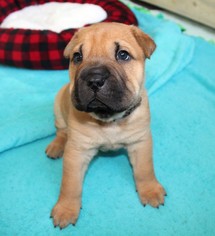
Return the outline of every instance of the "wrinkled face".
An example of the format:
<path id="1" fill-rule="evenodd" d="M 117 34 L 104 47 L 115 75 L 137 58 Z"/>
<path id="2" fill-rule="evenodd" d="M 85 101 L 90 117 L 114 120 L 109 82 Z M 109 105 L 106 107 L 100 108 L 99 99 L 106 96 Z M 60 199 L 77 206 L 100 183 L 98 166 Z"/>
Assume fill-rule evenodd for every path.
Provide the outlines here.
<path id="1" fill-rule="evenodd" d="M 102 23 L 84 28 L 78 31 L 65 49 L 64 54 L 66 57 L 70 57 L 70 87 L 71 97 L 73 104 L 78 110 L 90 113 L 98 119 L 109 121 L 116 116 L 122 116 L 129 109 L 136 105 L 140 100 L 144 74 L 144 64 L 145 58 L 150 56 L 154 50 L 155 45 L 151 38 L 150 38 L 136 27 L 117 23 Z"/>

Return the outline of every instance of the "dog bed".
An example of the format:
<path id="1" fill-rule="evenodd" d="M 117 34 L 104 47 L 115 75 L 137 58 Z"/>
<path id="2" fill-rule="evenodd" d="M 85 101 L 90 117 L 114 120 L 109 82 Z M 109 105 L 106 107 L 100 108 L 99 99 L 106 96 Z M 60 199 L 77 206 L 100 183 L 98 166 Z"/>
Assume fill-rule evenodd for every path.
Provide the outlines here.
<path id="1" fill-rule="evenodd" d="M 6 28 L 0 28 L 0 63 L 20 67 L 35 69 L 64 69 L 68 67 L 68 60 L 63 57 L 63 51 L 66 45 L 73 35 L 76 29 L 71 28 L 58 33 L 48 30 L 38 30 Z M 6 17 L 11 13 L 27 6 L 38 4 L 43 4 L 49 2 L 57 2 L 88 3 L 98 5 L 106 11 L 108 17 L 103 21 L 108 22 L 121 22 L 127 24 L 133 24 L 137 25 L 137 21 L 131 10 L 121 2 L 113 0 L 66 0 L 34 0 L 30 1 L 26 0 L 2 0 L 0 3 L 0 25 Z"/>

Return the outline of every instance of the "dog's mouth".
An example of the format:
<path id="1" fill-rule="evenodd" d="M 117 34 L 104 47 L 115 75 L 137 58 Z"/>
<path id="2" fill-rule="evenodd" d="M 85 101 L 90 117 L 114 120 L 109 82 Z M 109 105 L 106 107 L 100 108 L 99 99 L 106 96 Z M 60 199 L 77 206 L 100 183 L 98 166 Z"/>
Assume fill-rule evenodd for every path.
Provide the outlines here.
<path id="1" fill-rule="evenodd" d="M 85 111 L 89 113 L 92 113 L 97 117 L 101 119 L 108 119 L 112 117 L 116 114 L 123 112 L 124 109 L 119 109 L 115 110 L 110 107 L 106 104 L 97 98 L 94 98 L 87 106 Z"/>
<path id="2" fill-rule="evenodd" d="M 72 100 L 73 104 L 76 108 L 77 110 L 89 113 L 93 113 L 101 117 L 109 117 L 117 113 L 123 112 L 124 111 L 128 108 L 126 103 L 125 106 L 122 104 L 116 102 L 118 101 L 113 102 L 112 99 L 108 99 L 106 96 L 102 96 L 102 94 L 101 93 L 97 94 L 90 94 L 87 97 L 85 92 L 85 97 L 75 93 L 73 93 Z"/>
<path id="3" fill-rule="evenodd" d="M 113 112 L 111 108 L 107 105 L 98 99 L 96 98 L 95 98 L 87 105 L 86 112 L 92 112 L 97 113 L 95 112 L 108 113 Z"/>

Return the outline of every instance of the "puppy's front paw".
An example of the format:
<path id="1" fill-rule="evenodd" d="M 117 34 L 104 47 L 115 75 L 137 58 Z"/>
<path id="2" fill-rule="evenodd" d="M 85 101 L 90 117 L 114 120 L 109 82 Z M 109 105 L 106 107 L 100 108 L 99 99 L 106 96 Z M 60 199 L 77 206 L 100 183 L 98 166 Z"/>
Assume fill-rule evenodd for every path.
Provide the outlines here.
<path id="1" fill-rule="evenodd" d="M 54 141 L 50 143 L 47 147 L 45 152 L 48 157 L 54 159 L 58 158 L 63 156 L 64 149 L 64 145 L 61 143 L 54 140 Z"/>
<path id="2" fill-rule="evenodd" d="M 144 206 L 147 204 L 151 205 L 153 207 L 158 208 L 160 204 L 161 205 L 164 205 L 164 198 L 166 195 L 165 189 L 156 181 L 151 182 L 142 184 L 141 185 L 138 189 L 139 196 L 141 201 Z"/>
<path id="3" fill-rule="evenodd" d="M 51 218 L 53 218 L 53 223 L 55 227 L 59 226 L 61 230 L 63 228 L 65 228 L 68 224 L 72 224 L 75 225 L 79 215 L 80 209 L 80 205 L 78 204 L 76 204 L 72 206 L 65 206 L 60 204 L 62 203 L 58 202 L 54 207 L 52 210 L 51 214 Z"/>

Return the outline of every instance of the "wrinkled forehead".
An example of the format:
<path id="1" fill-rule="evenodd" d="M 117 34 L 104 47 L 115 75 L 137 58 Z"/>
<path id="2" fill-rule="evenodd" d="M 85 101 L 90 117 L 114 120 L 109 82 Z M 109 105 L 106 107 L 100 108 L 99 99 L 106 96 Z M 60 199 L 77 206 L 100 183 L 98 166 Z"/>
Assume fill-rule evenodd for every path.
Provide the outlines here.
<path id="1" fill-rule="evenodd" d="M 80 30 L 76 35 L 76 43 L 73 51 L 79 51 L 81 48 L 85 54 L 89 54 L 92 56 L 98 56 L 112 53 L 118 49 L 125 50 L 136 56 L 140 50 L 139 46 L 134 37 L 129 27 L 130 26 L 118 25 L 104 25 L 96 26 L 91 27 L 87 27 Z"/>

